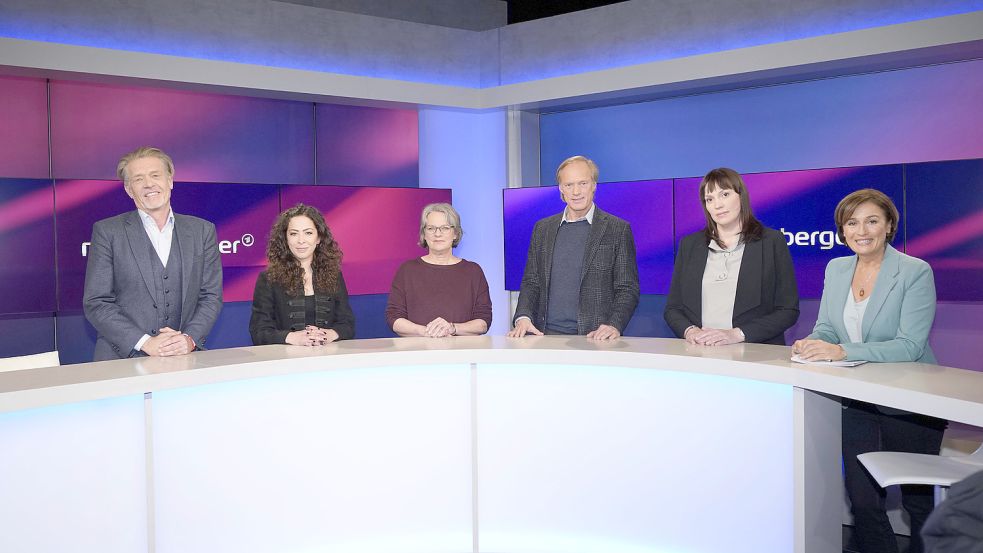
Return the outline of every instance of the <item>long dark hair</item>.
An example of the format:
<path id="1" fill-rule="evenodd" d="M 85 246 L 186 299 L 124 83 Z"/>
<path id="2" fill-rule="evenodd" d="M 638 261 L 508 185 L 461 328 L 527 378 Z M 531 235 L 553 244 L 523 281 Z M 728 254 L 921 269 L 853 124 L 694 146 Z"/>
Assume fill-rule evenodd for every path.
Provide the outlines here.
<path id="1" fill-rule="evenodd" d="M 714 240 L 721 248 L 726 247 L 721 243 L 716 224 L 707 208 L 705 198 L 707 192 L 720 188 L 734 191 L 739 196 L 741 209 L 740 217 L 742 232 L 741 240 L 745 243 L 761 239 L 763 234 L 763 225 L 755 218 L 751 209 L 747 188 L 740 175 L 732 169 L 723 167 L 711 170 L 702 179 L 699 190 L 700 203 L 703 207 L 706 224 L 704 232 L 708 244 Z"/>
<path id="2" fill-rule="evenodd" d="M 323 215 L 317 208 L 303 204 L 297 205 L 281 213 L 272 227 L 267 249 L 268 266 L 267 277 L 270 283 L 280 285 L 291 295 L 297 296 L 304 294 L 303 270 L 299 262 L 289 249 L 286 238 L 287 229 L 291 219 L 298 216 L 306 216 L 314 223 L 320 241 L 315 250 L 311 267 L 313 284 L 315 291 L 326 292 L 337 292 L 341 265 L 342 253 L 325 222 Z"/>

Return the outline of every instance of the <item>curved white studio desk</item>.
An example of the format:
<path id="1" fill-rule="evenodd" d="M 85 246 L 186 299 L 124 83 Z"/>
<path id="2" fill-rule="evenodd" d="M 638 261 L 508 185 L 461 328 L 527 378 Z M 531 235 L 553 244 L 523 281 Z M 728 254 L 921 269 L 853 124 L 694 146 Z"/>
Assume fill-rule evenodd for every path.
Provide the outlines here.
<path id="1" fill-rule="evenodd" d="M 313 552 L 653 552 L 836 552 L 840 549 L 839 395 L 983 426 L 983 373 L 919 364 L 870 364 L 851 369 L 790 364 L 789 348 L 755 345 L 697 348 L 676 340 L 627 338 L 608 345 L 567 337 L 350 340 L 314 349 L 272 346 L 210 351 L 177 358 L 126 360 L 0 373 L 0 551 Z"/>

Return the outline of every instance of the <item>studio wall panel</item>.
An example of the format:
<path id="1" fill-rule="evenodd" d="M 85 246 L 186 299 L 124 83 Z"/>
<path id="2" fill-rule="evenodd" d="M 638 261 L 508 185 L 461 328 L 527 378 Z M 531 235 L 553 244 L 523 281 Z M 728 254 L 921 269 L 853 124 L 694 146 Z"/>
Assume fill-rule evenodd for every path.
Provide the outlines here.
<path id="1" fill-rule="evenodd" d="M 185 183 L 176 183 L 172 200 L 172 205 L 175 212 L 201 217 L 215 224 L 219 250 L 223 268 L 223 301 L 228 302 L 251 301 L 257 275 L 266 268 L 267 260 L 266 251 L 270 230 L 280 210 L 277 186 L 225 183 L 217 184 Z"/>
<path id="2" fill-rule="evenodd" d="M 317 173 L 315 183 L 322 184 L 352 186 L 419 187 L 419 132 L 417 111 L 412 109 L 388 109 L 330 104 L 316 104 Z"/>
<path id="3" fill-rule="evenodd" d="M 0 77 L 0 177 L 44 178 L 49 176 L 48 141 L 47 83 L 44 79 L 11 77 Z"/>
<path id="4" fill-rule="evenodd" d="M 937 292 L 939 300 L 970 301 L 983 301 L 983 288 L 980 284 L 983 273 L 983 159 L 906 165 L 906 195 L 908 216 L 906 230 L 908 253 L 928 261 L 933 268 Z"/>
<path id="5" fill-rule="evenodd" d="M 50 314 L 28 314 L 8 317 L 0 317 L 0 358 L 34 354 L 55 350 L 55 317 Z"/>
<path id="6" fill-rule="evenodd" d="M 22 313 L 53 312 L 55 307 L 55 262 L 54 221 L 53 217 L 54 199 L 51 181 L 47 179 L 0 179 L 0 250 L 5 260 L 0 266 L 0 313 Z"/>
<path id="7" fill-rule="evenodd" d="M 87 179 L 116 179 L 116 163 L 122 155 L 140 146 L 149 145 L 161 148 L 174 159 L 176 179 L 188 181 L 259 183 L 303 183 L 313 181 L 313 109 L 310 103 L 191 92 L 158 88 L 125 87 L 55 80 L 51 82 L 51 142 L 53 175 L 58 178 Z"/>

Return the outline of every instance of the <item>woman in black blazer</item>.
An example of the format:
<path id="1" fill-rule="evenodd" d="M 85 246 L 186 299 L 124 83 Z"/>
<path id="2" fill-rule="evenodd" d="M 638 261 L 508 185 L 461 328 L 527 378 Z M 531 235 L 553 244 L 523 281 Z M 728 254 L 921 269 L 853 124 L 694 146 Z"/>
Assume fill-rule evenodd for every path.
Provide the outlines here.
<path id="1" fill-rule="evenodd" d="M 299 204 L 280 214 L 272 229 L 267 250 L 268 268 L 258 276 L 254 293 L 249 331 L 254 345 L 283 344 L 314 346 L 354 337 L 354 316 L 349 305 L 347 289 L 340 268 L 342 252 L 332 236 L 321 213 L 315 207 Z"/>
<path id="2" fill-rule="evenodd" d="M 785 345 L 784 331 L 796 323 L 799 313 L 799 301 L 793 265 L 783 234 L 764 226 L 753 216 L 746 187 L 739 174 L 728 167 L 711 170 L 703 179 L 699 191 L 707 224 L 703 230 L 684 237 L 677 253 L 664 319 L 677 336 L 695 344 L 720 345 L 749 342 Z"/>

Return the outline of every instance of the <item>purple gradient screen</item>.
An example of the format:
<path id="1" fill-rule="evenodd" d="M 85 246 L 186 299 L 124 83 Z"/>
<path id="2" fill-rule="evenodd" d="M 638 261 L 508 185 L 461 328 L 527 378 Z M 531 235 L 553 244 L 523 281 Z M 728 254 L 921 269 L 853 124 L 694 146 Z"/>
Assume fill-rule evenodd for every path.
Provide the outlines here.
<path id="1" fill-rule="evenodd" d="M 252 301 L 257 274 L 266 268 L 266 249 L 270 230 L 279 212 L 278 187 L 265 185 L 176 183 L 171 205 L 175 212 L 200 217 L 215 224 L 223 268 L 223 301 Z"/>
<path id="2" fill-rule="evenodd" d="M 752 209 L 755 215 L 765 226 L 786 232 L 786 241 L 794 240 L 789 247 L 793 258 L 800 298 L 819 298 L 822 293 L 826 263 L 833 258 L 853 254 L 846 246 L 835 243 L 834 210 L 839 201 L 849 193 L 862 188 L 875 188 L 887 194 L 899 208 L 904 205 L 902 192 L 903 178 L 901 165 L 880 166 L 765 173 L 743 175 L 749 194 Z M 675 193 L 674 212 L 677 242 L 685 235 L 703 229 L 705 222 L 701 201 L 698 197 L 700 177 L 674 180 Z M 893 245 L 903 252 L 903 241 L 898 237 Z"/>
<path id="3" fill-rule="evenodd" d="M 46 81 L 42 79 L 9 77 L 0 77 L 0 176 L 26 178 L 47 178 L 49 174 L 48 161 L 47 98 Z"/>
<path id="4" fill-rule="evenodd" d="M 389 293 L 392 279 L 400 264 L 409 259 L 423 255 L 425 251 L 418 245 L 420 213 L 425 205 L 436 202 L 451 202 L 451 191 L 443 189 L 418 189 L 317 186 L 284 186 L 281 191 L 281 205 L 288 208 L 298 203 L 313 205 L 322 211 L 334 237 L 343 251 L 343 272 L 350 295 Z"/>
<path id="5" fill-rule="evenodd" d="M 419 142 L 418 115 L 416 110 L 401 110 L 327 104 L 315 104 L 318 160 L 316 184 L 350 186 L 419 187 Z"/>
<path id="6" fill-rule="evenodd" d="M 92 226 L 96 221 L 134 209 L 133 201 L 126 195 L 120 182 L 116 181 L 72 180 L 56 180 L 55 185 L 55 215 L 58 222 L 57 233 L 57 266 L 59 278 L 58 295 L 58 310 L 81 310 L 86 263 L 86 259 L 83 255 L 83 243 L 90 241 Z"/>
<path id="7" fill-rule="evenodd" d="M 926 260 L 932 266 L 939 300 L 960 301 L 983 301 L 983 286 L 980 281 L 983 274 L 983 160 L 971 160 L 913 164 L 905 165 L 907 207 L 906 250 L 908 254 Z"/>
<path id="8" fill-rule="evenodd" d="M 177 213 L 197 216 L 213 222 L 216 226 L 223 266 L 224 287 L 223 296 L 224 301 L 251 301 L 256 276 L 265 266 L 266 237 L 278 211 L 277 187 L 260 185 L 179 183 L 175 183 L 172 199 L 172 208 Z M 98 220 L 132 210 L 135 206 L 118 181 L 59 180 L 55 187 L 58 234 L 59 310 L 81 310 L 86 263 L 86 259 L 82 254 L 82 243 L 90 241 L 92 225 Z"/>
<path id="9" fill-rule="evenodd" d="M 54 206 L 54 201 L 51 181 L 47 179 L 0 179 L 0 251 L 5 256 L 0 268 L 0 314 L 40 312 L 53 312 L 55 305 L 55 274 L 53 270 L 55 257 L 54 221 L 51 216 Z"/>
<path id="10" fill-rule="evenodd" d="M 659 216 L 664 210 L 671 209 L 673 189 L 671 179 L 643 181 L 599 183 L 594 197 L 599 208 L 628 221 L 631 225 L 636 247 L 641 294 L 668 294 L 673 262 L 673 222 L 669 213 Z M 534 226 L 538 220 L 562 212 L 565 206 L 556 186 L 504 190 L 504 217 L 506 289 L 519 291 Z"/>
<path id="11" fill-rule="evenodd" d="M 143 145 L 159 146 L 175 160 L 176 178 L 184 181 L 263 183 L 304 183 L 313 181 L 314 156 L 312 104 L 308 103 L 148 88 L 126 87 L 59 81 L 50 83 L 51 99 L 51 146 L 53 175 L 57 178 L 84 179 L 115 179 L 116 162 L 125 153 Z M 39 155 L 47 150 L 47 144 L 34 152 Z"/>

